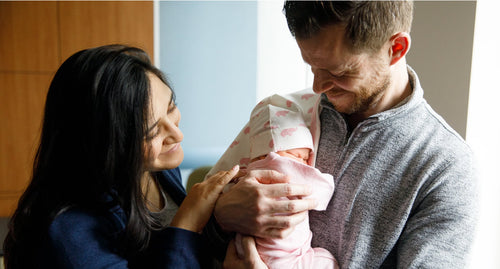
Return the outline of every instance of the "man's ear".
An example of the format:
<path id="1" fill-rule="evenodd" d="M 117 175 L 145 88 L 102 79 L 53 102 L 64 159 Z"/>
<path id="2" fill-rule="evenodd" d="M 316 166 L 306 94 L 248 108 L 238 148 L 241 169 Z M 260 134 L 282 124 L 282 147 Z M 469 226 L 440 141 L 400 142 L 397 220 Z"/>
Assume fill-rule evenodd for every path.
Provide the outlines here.
<path id="1" fill-rule="evenodd" d="M 411 38 L 409 34 L 405 32 L 398 32 L 391 37 L 390 40 L 391 45 L 389 49 L 390 56 L 391 58 L 390 65 L 394 65 L 396 63 L 407 54 L 410 48 L 411 42 Z"/>

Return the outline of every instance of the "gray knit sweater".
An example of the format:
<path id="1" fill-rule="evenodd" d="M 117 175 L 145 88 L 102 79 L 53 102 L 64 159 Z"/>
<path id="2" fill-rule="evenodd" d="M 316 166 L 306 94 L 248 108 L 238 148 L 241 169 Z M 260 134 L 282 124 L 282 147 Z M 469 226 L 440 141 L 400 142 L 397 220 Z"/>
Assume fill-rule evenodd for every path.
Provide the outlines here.
<path id="1" fill-rule="evenodd" d="M 326 211 L 319 212 L 315 211 L 310 212 L 310 223 L 313 234 L 313 245 L 328 249 L 337 259 L 341 268 L 462 268 L 466 266 L 467 255 L 472 242 L 477 210 L 476 195 L 476 178 L 471 151 L 460 136 L 439 116 L 430 107 L 423 98 L 423 91 L 414 70 L 408 68 L 413 89 L 412 95 L 395 108 L 375 115 L 360 123 L 352 132 L 348 130 L 343 116 L 337 112 L 327 100 L 322 100 L 320 104 L 321 133 L 315 166 L 323 172 L 332 174 L 336 185 L 334 194 Z"/>

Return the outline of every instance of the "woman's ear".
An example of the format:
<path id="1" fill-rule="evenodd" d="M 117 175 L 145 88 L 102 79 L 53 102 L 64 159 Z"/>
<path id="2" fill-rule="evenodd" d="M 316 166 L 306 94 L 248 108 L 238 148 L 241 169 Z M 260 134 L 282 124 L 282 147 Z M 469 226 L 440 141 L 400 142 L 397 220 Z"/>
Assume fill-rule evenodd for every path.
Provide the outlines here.
<path id="1" fill-rule="evenodd" d="M 409 34 L 405 32 L 399 32 L 395 34 L 390 38 L 391 47 L 390 45 L 390 51 L 389 51 L 391 59 L 390 64 L 393 65 L 396 63 L 407 54 L 410 48 L 411 40 L 411 38 Z"/>

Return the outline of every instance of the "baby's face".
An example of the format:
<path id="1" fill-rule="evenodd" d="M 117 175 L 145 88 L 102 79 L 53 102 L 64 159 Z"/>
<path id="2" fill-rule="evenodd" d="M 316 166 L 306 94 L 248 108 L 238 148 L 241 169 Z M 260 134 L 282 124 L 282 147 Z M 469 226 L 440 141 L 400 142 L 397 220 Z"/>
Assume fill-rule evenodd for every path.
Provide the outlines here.
<path id="1" fill-rule="evenodd" d="M 278 155 L 291 158 L 299 162 L 306 164 L 308 164 L 308 161 L 310 153 L 310 149 L 308 148 L 294 148 L 296 149 L 292 149 L 281 151 L 276 152 Z"/>

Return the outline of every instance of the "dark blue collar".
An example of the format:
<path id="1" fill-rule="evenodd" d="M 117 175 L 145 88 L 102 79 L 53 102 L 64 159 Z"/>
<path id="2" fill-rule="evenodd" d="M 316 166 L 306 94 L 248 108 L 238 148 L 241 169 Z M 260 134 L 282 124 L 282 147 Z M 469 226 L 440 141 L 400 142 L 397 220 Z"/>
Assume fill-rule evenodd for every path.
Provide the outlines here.
<path id="1" fill-rule="evenodd" d="M 180 206 L 180 205 L 186 196 L 186 192 L 184 187 L 182 184 L 182 180 L 180 170 L 179 168 L 168 170 L 164 170 L 156 173 L 157 178 L 162 187 L 167 194 L 173 199 L 176 204 Z"/>

